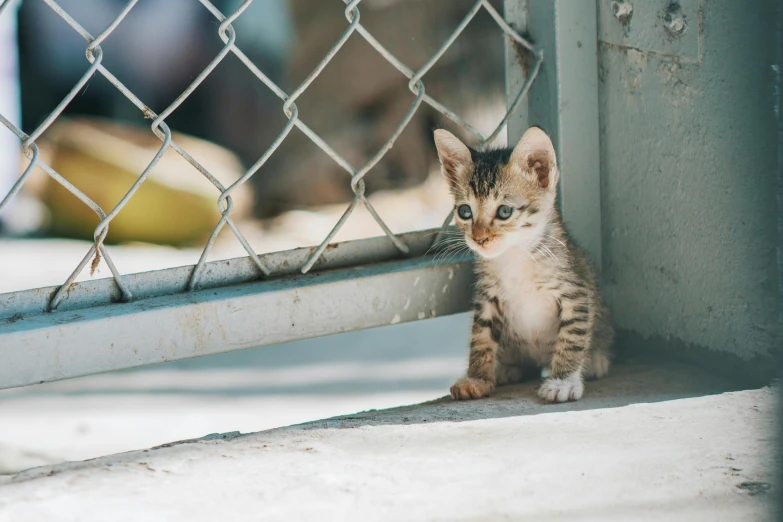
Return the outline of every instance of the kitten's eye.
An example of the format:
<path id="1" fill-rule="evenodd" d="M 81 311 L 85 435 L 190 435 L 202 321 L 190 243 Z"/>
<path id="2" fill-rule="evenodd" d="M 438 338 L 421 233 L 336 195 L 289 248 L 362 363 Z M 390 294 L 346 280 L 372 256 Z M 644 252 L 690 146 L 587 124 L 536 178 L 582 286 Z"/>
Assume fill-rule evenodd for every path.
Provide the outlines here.
<path id="1" fill-rule="evenodd" d="M 464 204 L 459 206 L 457 210 L 459 217 L 463 219 L 464 220 L 468 220 L 472 218 L 472 212 L 470 206 L 466 204 Z"/>
<path id="2" fill-rule="evenodd" d="M 502 205 L 498 208 L 497 213 L 497 217 L 500 219 L 505 220 L 512 216 L 513 210 L 510 206 L 506 205 Z"/>

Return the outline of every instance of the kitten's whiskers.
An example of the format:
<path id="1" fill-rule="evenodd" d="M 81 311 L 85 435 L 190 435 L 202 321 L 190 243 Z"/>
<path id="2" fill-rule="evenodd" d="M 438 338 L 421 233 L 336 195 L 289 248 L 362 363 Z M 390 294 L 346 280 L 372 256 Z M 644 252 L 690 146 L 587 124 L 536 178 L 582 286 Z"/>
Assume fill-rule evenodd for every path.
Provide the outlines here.
<path id="1" fill-rule="evenodd" d="M 554 240 L 564 247 L 567 248 L 566 244 L 565 244 L 561 241 L 555 237 L 550 235 L 548 235 L 546 236 Z"/>
<path id="2" fill-rule="evenodd" d="M 555 262 L 559 263 L 559 259 L 547 246 L 542 243 L 540 245 L 541 249 L 542 248 L 553 258 Z"/>
<path id="3" fill-rule="evenodd" d="M 553 256 L 549 250 L 544 250 L 541 245 L 536 246 L 536 251 L 540 253 L 545 257 L 546 257 L 551 260 L 556 262 L 557 260 Z M 554 263 L 549 263 L 552 264 Z"/>

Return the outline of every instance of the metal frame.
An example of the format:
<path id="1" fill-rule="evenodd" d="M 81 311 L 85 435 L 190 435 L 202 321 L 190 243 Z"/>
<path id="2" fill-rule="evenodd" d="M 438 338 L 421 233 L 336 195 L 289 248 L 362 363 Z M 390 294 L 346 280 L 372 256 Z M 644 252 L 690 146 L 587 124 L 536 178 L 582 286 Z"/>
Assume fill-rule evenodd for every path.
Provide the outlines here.
<path id="1" fill-rule="evenodd" d="M 435 257 L 423 255 L 429 249 L 435 230 L 402 236 L 417 257 L 404 259 L 384 237 L 332 245 L 312 273 L 296 275 L 296 262 L 311 256 L 312 248 L 261 256 L 270 267 L 281 268 L 281 275 L 262 281 L 255 280 L 252 260 L 243 258 L 206 264 L 204 278 L 208 288 L 193 292 L 184 292 L 192 266 L 126 276 L 137 296 L 146 296 L 128 303 L 106 303 L 86 308 L 79 307 L 105 294 L 105 286 L 113 284 L 109 279 L 74 285 L 72 300 L 55 312 L 39 313 L 57 287 L 0 296 L 0 315 L 22 309 L 27 313 L 4 318 L 0 325 L 0 389 L 15 387 L 238 350 L 373 327 L 425 319 L 466 311 L 470 307 L 473 275 L 471 257 L 465 256 L 439 263 Z"/>
<path id="2" fill-rule="evenodd" d="M 549 132 L 556 150 L 561 174 L 559 192 L 562 215 L 570 235 L 589 253 L 596 268 L 600 271 L 602 250 L 601 233 L 601 200 L 598 93 L 597 10 L 595 1 L 551 0 L 527 0 L 527 11 L 512 0 L 506 0 L 506 8 L 515 13 L 524 34 L 529 34 L 532 41 L 545 58 L 536 81 L 530 90 L 528 112 L 518 112 L 514 121 L 509 122 L 509 130 L 520 134 L 513 136 L 509 132 L 509 143 L 522 136 L 520 132 L 530 125 L 537 125 Z"/>

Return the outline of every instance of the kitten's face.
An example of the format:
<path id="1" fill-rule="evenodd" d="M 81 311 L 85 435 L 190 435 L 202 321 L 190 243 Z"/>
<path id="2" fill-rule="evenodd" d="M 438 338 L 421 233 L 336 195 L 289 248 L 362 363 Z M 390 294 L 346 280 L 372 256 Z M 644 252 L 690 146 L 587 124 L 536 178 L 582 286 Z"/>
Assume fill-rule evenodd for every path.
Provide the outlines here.
<path id="1" fill-rule="evenodd" d="M 515 245 L 531 251 L 541 238 L 554 207 L 556 182 L 558 176 L 555 156 L 551 141 L 541 129 L 535 127 L 528 130 L 514 149 L 479 152 L 470 150 L 453 135 L 444 130 L 435 130 L 435 139 L 443 172 L 448 180 L 455 203 L 454 218 L 456 226 L 464 233 L 467 245 L 482 257 L 490 259 L 498 257 Z"/>

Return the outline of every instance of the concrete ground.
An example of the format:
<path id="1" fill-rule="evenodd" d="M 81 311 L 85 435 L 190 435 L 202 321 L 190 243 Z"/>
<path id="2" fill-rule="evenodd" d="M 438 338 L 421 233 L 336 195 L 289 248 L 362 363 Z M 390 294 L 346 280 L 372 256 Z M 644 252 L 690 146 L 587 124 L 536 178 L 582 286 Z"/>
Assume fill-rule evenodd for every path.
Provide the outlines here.
<path id="1" fill-rule="evenodd" d="M 250 434 L 229 433 L 86 461 L 43 467 L 0 478 L 0 522 L 80 520 L 190 520 L 619 520 L 745 521 L 772 520 L 777 440 L 774 422 L 777 389 L 767 388 L 611 408 L 631 399 L 642 400 L 652 389 L 634 389 L 634 383 L 661 371 L 629 366 L 613 379 L 591 386 L 592 392 L 576 405 L 547 406 L 533 399 L 534 383 L 503 389 L 490 399 L 460 404 L 445 398 L 419 405 L 365 413 Z M 673 385 L 682 387 L 684 373 L 670 372 Z M 621 390 L 631 395 L 619 399 Z"/>

